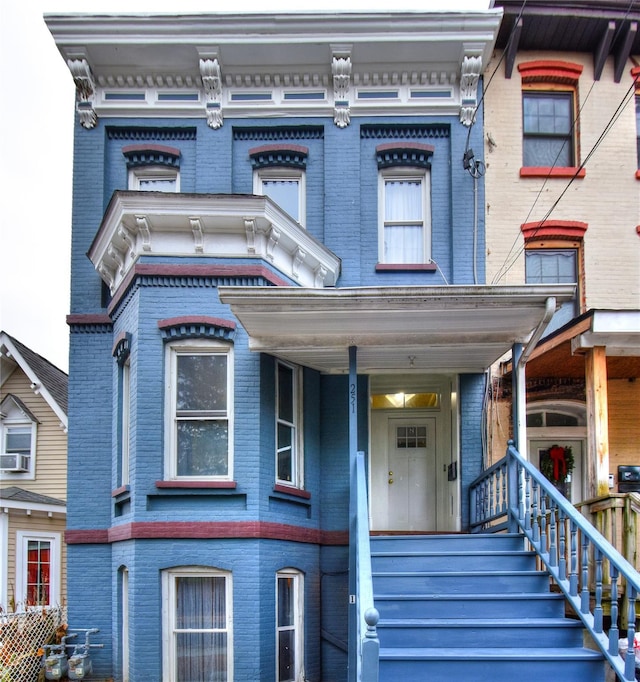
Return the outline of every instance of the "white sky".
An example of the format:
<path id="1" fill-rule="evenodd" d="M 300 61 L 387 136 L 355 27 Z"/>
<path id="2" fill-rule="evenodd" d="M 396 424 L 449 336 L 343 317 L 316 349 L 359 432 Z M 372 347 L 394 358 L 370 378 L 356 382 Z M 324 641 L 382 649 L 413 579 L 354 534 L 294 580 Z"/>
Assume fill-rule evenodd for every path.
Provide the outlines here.
<path id="1" fill-rule="evenodd" d="M 0 327 L 63 370 L 68 371 L 68 330 L 66 319 L 69 309 L 71 194 L 74 110 L 74 90 L 71 77 L 42 18 L 43 13 L 83 12 L 87 13 L 223 11 L 264 11 L 264 4 L 255 0 L 223 0 L 217 4 L 207 0 L 104 0 L 100 3 L 83 0 L 5 0 L 0 7 Z M 320 8 L 324 11 L 357 10 L 389 10 L 389 0 L 318 0 L 301 6 L 300 0 L 271 0 L 269 6 L 272 11 L 314 10 Z M 489 8 L 489 0 L 399 0 L 392 5 L 394 10 L 480 10 Z"/>

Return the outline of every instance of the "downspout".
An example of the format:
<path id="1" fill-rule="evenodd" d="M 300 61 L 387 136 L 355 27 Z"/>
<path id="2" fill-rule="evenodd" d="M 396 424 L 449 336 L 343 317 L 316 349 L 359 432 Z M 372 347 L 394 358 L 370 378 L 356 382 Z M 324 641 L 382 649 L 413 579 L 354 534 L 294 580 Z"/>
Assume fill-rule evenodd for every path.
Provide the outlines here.
<path id="1" fill-rule="evenodd" d="M 514 441 L 519 452 L 528 460 L 526 433 L 526 381 L 525 366 L 529 358 L 549 324 L 556 310 L 556 298 L 552 296 L 547 298 L 543 315 L 524 348 L 519 344 L 514 344 L 513 365 L 513 399 Z"/>

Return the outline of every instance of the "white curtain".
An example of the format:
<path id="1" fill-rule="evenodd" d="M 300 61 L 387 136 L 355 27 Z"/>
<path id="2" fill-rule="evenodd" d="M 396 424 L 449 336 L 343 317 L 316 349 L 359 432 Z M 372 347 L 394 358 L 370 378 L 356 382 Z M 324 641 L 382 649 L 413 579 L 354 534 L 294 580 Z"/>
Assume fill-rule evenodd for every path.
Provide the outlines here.
<path id="1" fill-rule="evenodd" d="M 226 590 L 224 577 L 194 577 L 176 577 L 176 656 L 177 682 L 227 682 Z"/>
<path id="2" fill-rule="evenodd" d="M 385 185 L 385 226 L 384 231 L 385 253 L 385 263 L 424 263 L 424 256 L 422 184 L 420 180 L 386 180 Z"/>

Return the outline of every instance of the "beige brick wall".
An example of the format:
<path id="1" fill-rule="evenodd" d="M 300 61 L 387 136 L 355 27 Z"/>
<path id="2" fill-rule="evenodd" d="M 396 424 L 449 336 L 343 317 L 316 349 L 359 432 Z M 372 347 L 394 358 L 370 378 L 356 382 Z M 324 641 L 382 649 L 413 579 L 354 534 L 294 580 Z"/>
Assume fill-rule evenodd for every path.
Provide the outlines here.
<path id="1" fill-rule="evenodd" d="M 573 182 L 567 190 L 569 178 L 519 178 L 522 158 L 522 120 L 521 81 L 517 63 L 541 59 L 556 59 L 581 64 L 583 69 L 578 88 L 580 115 L 579 150 L 583 162 L 604 131 L 633 82 L 630 73 L 633 64 L 629 62 L 620 83 L 614 83 L 612 57 L 608 60 L 600 81 L 593 81 L 592 55 L 529 52 L 519 54 L 511 79 L 504 78 L 504 63 L 500 65 L 485 94 L 485 126 L 487 270 L 487 282 L 502 284 L 520 284 L 524 282 L 523 238 L 520 229 L 521 223 L 541 221 L 564 192 L 550 219 L 580 221 L 589 224 L 584 241 L 585 296 L 586 308 L 640 309 L 640 238 L 635 229 L 640 223 L 640 180 L 636 179 L 637 162 L 635 105 L 633 96 L 627 97 L 627 102 L 614 124 L 586 164 L 586 177 Z M 501 59 L 498 52 L 489 64 L 485 76 L 485 85 Z M 512 267 L 499 275 L 505 263 Z M 489 137 L 496 143 L 495 148 L 486 141 Z"/>

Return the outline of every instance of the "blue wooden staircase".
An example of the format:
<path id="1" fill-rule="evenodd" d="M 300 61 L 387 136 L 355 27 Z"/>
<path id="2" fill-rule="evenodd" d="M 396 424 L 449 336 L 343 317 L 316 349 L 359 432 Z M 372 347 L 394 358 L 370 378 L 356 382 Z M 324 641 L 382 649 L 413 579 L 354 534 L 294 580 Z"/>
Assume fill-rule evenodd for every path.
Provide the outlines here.
<path id="1" fill-rule="evenodd" d="M 550 592 L 548 573 L 536 570 L 535 554 L 524 550 L 523 535 L 501 534 L 497 535 L 443 535 L 377 536 L 371 537 L 371 550 L 374 603 L 379 612 L 378 634 L 380 642 L 379 682 L 451 682 L 456 679 L 471 682 L 538 682 L 542 681 L 583 682 L 603 682 L 605 675 L 604 657 L 598 652 L 584 647 L 582 622 L 565 617 L 564 595 Z"/>

